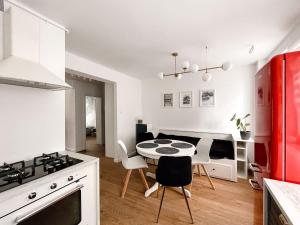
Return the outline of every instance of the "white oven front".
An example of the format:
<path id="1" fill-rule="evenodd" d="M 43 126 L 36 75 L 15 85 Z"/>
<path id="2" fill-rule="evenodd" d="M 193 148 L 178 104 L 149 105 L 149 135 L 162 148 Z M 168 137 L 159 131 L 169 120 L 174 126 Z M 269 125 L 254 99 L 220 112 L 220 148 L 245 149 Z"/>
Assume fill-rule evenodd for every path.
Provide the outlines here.
<path id="1" fill-rule="evenodd" d="M 88 198 L 88 192 L 85 187 L 88 186 L 87 180 L 86 176 L 80 179 L 44 196 L 30 203 L 19 208 L 14 210 L 4 217 L 0 219 L 0 225 L 70 225 L 90 225 L 89 219 L 88 206 L 89 205 Z"/>

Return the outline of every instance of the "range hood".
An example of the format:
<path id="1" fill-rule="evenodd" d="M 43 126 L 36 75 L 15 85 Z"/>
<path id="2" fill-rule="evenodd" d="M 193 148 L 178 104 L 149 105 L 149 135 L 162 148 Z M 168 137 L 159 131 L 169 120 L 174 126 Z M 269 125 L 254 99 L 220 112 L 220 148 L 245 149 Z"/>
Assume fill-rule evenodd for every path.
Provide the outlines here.
<path id="1" fill-rule="evenodd" d="M 3 84 L 22 86 L 36 88 L 55 90 L 64 90 L 72 87 L 66 83 L 51 72 L 48 69 L 41 65 L 32 61 L 24 59 L 15 56 L 11 56 L 0 62 L 0 83 Z"/>
<path id="2" fill-rule="evenodd" d="M 44 56 L 48 54 L 48 61 L 57 65 L 61 66 L 60 71 L 64 71 L 64 36 L 64 31 L 55 29 L 48 24 L 32 15 L 16 7 L 10 7 L 4 14 L 4 60 L 0 61 L 0 84 L 4 84 L 21 86 L 52 90 L 63 90 L 73 88 L 53 72 L 58 70 L 56 65 L 56 69 L 48 69 L 45 63 L 41 63 L 40 56 L 42 52 Z M 42 35 L 40 30 L 46 31 L 47 36 L 53 37 L 55 41 L 60 41 L 53 44 L 50 39 L 45 38 L 41 39 Z M 50 50 L 50 54 L 43 52 L 45 48 L 40 48 L 41 42 L 48 49 L 53 48 L 52 53 Z M 56 57 L 57 50 L 61 53 L 62 57 Z M 56 48 L 57 44 L 62 47 L 58 49 Z M 62 38 L 56 39 L 57 35 Z M 62 59 L 63 61 L 56 61 Z"/>

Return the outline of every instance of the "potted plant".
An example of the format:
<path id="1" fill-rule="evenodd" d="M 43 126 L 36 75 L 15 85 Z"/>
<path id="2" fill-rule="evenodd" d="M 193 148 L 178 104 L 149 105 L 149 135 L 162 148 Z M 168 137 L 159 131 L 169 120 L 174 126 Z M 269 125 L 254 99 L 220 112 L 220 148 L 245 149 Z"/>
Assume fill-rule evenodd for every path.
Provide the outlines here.
<path id="1" fill-rule="evenodd" d="M 249 124 L 246 120 L 250 115 L 249 113 L 244 116 L 245 117 L 239 118 L 237 117 L 236 112 L 231 119 L 230 121 L 234 121 L 236 125 L 238 130 L 240 130 L 240 133 L 241 139 L 246 140 L 248 140 L 251 136 L 251 131 L 248 131 L 247 128 L 248 127 L 250 126 L 250 122 Z"/>

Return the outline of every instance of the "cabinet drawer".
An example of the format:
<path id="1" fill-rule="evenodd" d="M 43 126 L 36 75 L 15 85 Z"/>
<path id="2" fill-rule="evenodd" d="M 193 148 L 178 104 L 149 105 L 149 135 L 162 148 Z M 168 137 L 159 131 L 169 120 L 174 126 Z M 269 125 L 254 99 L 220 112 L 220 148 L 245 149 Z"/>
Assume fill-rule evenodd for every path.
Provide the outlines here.
<path id="1" fill-rule="evenodd" d="M 274 200 L 271 196 L 270 194 L 269 197 L 269 201 L 268 220 L 268 225 L 291 225 L 287 220 Z"/>
<path id="2" fill-rule="evenodd" d="M 209 175 L 213 177 L 229 180 L 232 180 L 233 168 L 231 165 L 220 164 L 214 163 L 210 163 L 212 164 L 205 165 L 205 167 L 207 170 Z"/>

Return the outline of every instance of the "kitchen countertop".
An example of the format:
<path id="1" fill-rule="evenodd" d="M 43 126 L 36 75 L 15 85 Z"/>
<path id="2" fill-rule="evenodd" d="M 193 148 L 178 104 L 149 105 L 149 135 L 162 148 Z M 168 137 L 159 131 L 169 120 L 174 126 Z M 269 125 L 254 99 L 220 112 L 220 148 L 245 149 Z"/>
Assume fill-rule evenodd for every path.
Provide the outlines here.
<path id="1" fill-rule="evenodd" d="M 264 179 L 264 184 L 267 189 L 282 211 L 291 224 L 296 225 L 300 225 L 300 185 L 291 183 L 268 179 Z"/>

